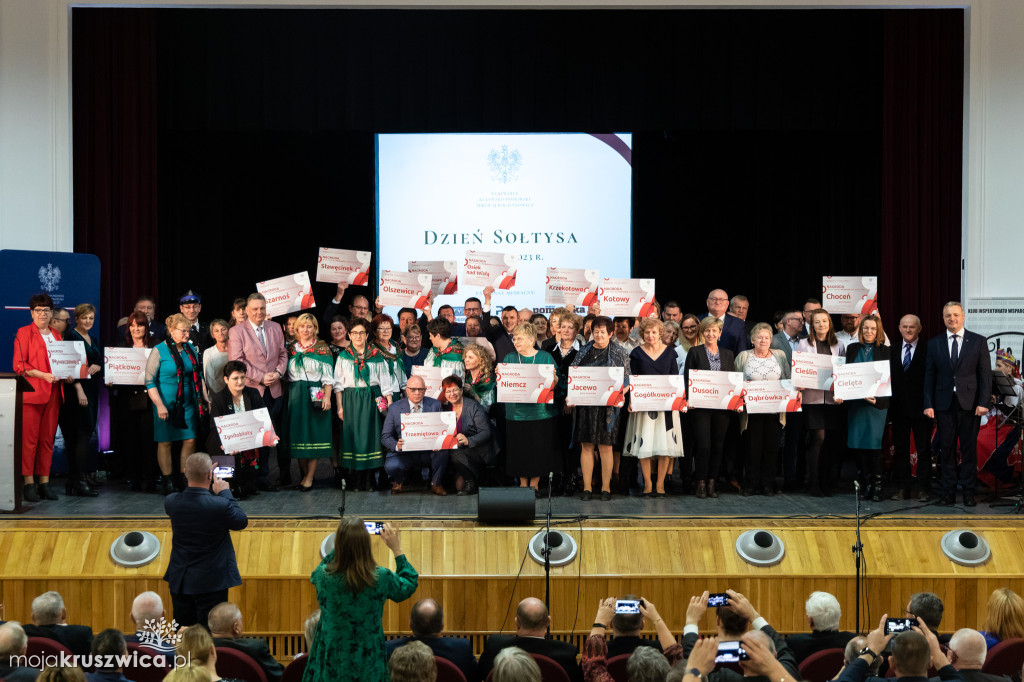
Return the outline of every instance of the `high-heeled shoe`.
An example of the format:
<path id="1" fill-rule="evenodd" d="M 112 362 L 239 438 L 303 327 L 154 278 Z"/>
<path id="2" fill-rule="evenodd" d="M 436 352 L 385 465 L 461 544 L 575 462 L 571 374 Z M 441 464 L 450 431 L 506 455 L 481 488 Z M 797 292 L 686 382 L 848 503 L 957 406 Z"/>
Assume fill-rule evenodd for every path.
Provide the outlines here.
<path id="1" fill-rule="evenodd" d="M 51 489 L 48 482 L 38 484 L 38 489 L 39 495 L 41 499 L 52 500 L 57 500 L 60 498 Z"/>
<path id="2" fill-rule="evenodd" d="M 87 482 L 82 478 L 69 478 L 66 483 L 65 490 L 67 496 L 98 497 L 98 492 L 91 489 Z"/>

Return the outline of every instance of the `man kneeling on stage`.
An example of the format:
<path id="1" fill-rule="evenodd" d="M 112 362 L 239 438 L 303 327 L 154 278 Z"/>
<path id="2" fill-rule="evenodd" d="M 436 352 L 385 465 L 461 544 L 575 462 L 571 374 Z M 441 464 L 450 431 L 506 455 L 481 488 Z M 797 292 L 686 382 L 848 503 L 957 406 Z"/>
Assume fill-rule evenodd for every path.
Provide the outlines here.
<path id="1" fill-rule="evenodd" d="M 415 375 L 409 378 L 406 388 L 407 397 L 396 402 L 389 408 L 382 431 L 381 442 L 387 450 L 385 465 L 385 469 L 392 482 L 392 494 L 399 494 L 402 490 L 406 471 L 429 466 L 431 472 L 430 489 L 433 494 L 443 496 L 447 494 L 441 483 L 449 461 L 449 450 L 444 450 L 407 452 L 403 450 L 403 441 L 401 437 L 401 416 L 404 414 L 440 412 L 441 408 L 439 401 L 425 396 L 426 387 L 423 378 Z"/>

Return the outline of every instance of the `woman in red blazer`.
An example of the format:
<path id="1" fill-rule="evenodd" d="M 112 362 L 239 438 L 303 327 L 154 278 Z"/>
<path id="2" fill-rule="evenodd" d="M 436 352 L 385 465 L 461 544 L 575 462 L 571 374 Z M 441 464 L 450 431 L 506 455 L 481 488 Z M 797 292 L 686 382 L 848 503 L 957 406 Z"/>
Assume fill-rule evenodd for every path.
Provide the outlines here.
<path id="1" fill-rule="evenodd" d="M 49 486 L 49 476 L 60 405 L 62 401 L 62 386 L 51 372 L 47 347 L 48 341 L 62 341 L 60 334 L 49 328 L 53 307 L 53 300 L 47 294 L 39 294 L 32 297 L 29 302 L 33 323 L 19 329 L 14 344 L 13 371 L 26 377 L 35 392 L 24 393 L 22 427 L 22 474 L 24 478 L 23 500 L 37 503 L 40 498 L 54 500 L 59 499 Z"/>

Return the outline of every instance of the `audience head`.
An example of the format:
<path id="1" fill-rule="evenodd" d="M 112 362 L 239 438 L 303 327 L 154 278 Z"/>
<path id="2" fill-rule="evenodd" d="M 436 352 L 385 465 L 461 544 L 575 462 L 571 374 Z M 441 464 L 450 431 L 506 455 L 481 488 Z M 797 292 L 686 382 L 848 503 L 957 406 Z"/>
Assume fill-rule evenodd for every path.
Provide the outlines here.
<path id="1" fill-rule="evenodd" d="M 156 308 L 154 299 L 148 295 L 143 295 L 138 298 L 133 308 L 133 312 L 142 312 L 147 318 L 147 324 L 155 318 L 155 308 Z"/>
<path id="2" fill-rule="evenodd" d="M 829 593 L 821 591 L 815 591 L 810 595 L 805 604 L 805 612 L 812 629 L 818 631 L 838 631 L 841 615 L 841 607 L 839 601 Z"/>
<path id="3" fill-rule="evenodd" d="M 436 663 L 432 650 L 422 642 L 412 641 L 404 645 L 396 648 L 393 652 L 388 662 L 389 682 L 434 682 L 437 677 Z"/>
<path id="4" fill-rule="evenodd" d="M 815 298 L 809 298 L 804 303 L 802 309 L 802 315 L 805 321 L 808 325 L 811 324 L 811 316 L 816 310 L 821 309 L 821 302 Z"/>
<path id="5" fill-rule="evenodd" d="M 157 622 L 166 615 L 160 595 L 153 591 L 146 591 L 136 596 L 131 607 L 131 620 L 139 627 L 143 626 L 147 620 Z"/>
<path id="6" fill-rule="evenodd" d="M 263 324 L 266 319 L 266 298 L 261 294 L 257 292 L 250 294 L 247 298 L 245 312 L 248 321 L 254 325 L 259 326 Z"/>
<path id="7" fill-rule="evenodd" d="M 501 314 L 501 323 L 507 333 L 511 334 L 514 329 L 519 323 L 519 318 L 517 309 L 513 306 L 509 305 L 504 307 Z"/>
<path id="8" fill-rule="evenodd" d="M 463 354 L 463 361 L 466 366 L 467 372 L 475 371 L 479 366 L 479 371 L 482 376 L 487 376 L 493 374 L 494 363 L 486 349 L 480 345 L 474 344 L 467 344 L 464 349 Z"/>
<path id="9" fill-rule="evenodd" d="M 990 596 L 987 606 L 987 614 L 984 629 L 1000 640 L 1024 637 L 1024 600 L 1008 587 L 1004 587 L 995 590 Z"/>
<path id="10" fill-rule="evenodd" d="M 185 463 L 184 472 L 187 479 L 190 485 L 195 484 L 208 485 L 212 480 L 213 463 L 210 457 L 207 453 L 197 452 L 189 456 Z"/>
<path id="11" fill-rule="evenodd" d="M 503 649 L 495 656 L 491 678 L 493 682 L 542 682 L 541 673 L 538 665 L 528 653 L 517 647 L 508 647 Z"/>
<path id="12" fill-rule="evenodd" d="M 728 295 L 723 289 L 716 289 L 709 292 L 707 299 L 707 304 L 708 312 L 716 318 L 720 318 L 726 314 L 730 300 Z"/>
<path id="13" fill-rule="evenodd" d="M 716 608 L 717 620 L 718 628 L 721 636 L 736 639 L 743 635 L 746 632 L 749 625 L 749 620 L 745 617 L 740 615 L 729 606 L 721 606 Z"/>
<path id="14" fill-rule="evenodd" d="M 304 624 L 304 635 L 307 647 L 307 650 L 312 650 L 313 643 L 316 634 L 318 630 L 321 616 L 321 612 L 318 608 L 307 618 Z"/>
<path id="15" fill-rule="evenodd" d="M 407 351 L 408 351 L 413 355 L 417 354 L 422 348 L 422 331 L 417 325 L 413 325 L 405 330 L 404 337 Z"/>
<path id="16" fill-rule="evenodd" d="M 680 306 L 675 300 L 671 300 L 666 302 L 663 309 L 662 316 L 663 320 L 678 323 L 683 319 L 682 311 Z"/>
<path id="17" fill-rule="evenodd" d="M 211 682 L 212 678 L 211 674 L 207 668 L 196 666 L 181 666 L 174 669 L 164 677 L 163 682 Z"/>
<path id="18" fill-rule="evenodd" d="M 929 666 L 930 654 L 928 641 L 922 633 L 913 631 L 904 631 L 892 639 L 891 648 L 890 664 L 896 672 L 898 677 L 925 677 Z"/>
<path id="19" fill-rule="evenodd" d="M 819 308 L 811 312 L 811 331 L 810 335 L 812 340 L 821 341 L 825 342 L 830 346 L 836 345 L 838 341 L 835 332 L 831 315 L 824 309 Z"/>
<path id="20" fill-rule="evenodd" d="M 408 380 L 406 388 L 407 396 L 410 405 L 416 405 L 420 404 L 425 396 L 426 387 L 423 377 L 418 375 L 412 375 Z"/>
<path id="21" fill-rule="evenodd" d="M 356 319 L 356 318 L 368 320 L 370 311 L 369 302 L 366 296 L 358 294 L 353 297 L 351 304 L 349 305 L 350 319 Z"/>
<path id="22" fill-rule="evenodd" d="M 412 607 L 410 617 L 410 628 L 414 636 L 418 637 L 437 636 L 443 629 L 443 609 L 435 600 L 428 598 L 417 601 Z"/>
<path id="23" fill-rule="evenodd" d="M 883 346 L 886 339 L 881 320 L 878 316 L 873 314 L 864 316 L 861 320 L 858 329 L 857 337 L 859 342 L 866 345 Z"/>
<path id="24" fill-rule="evenodd" d="M 533 314 L 532 309 L 528 308 L 523 308 L 518 310 L 517 314 L 518 324 L 524 324 L 529 322 Z"/>
<path id="25" fill-rule="evenodd" d="M 107 628 L 95 635 L 92 641 L 91 648 L 91 653 L 95 656 L 117 656 L 127 654 L 127 646 L 123 635 L 120 630 L 113 628 Z M 107 668 L 110 669 L 120 669 L 120 665 L 116 668 Z"/>
<path id="26" fill-rule="evenodd" d="M 463 313 L 467 320 L 470 318 L 480 318 L 483 314 L 482 303 L 478 297 L 470 297 L 465 300 L 464 304 Z"/>
<path id="27" fill-rule="evenodd" d="M 216 662 L 216 652 L 214 643 L 211 633 L 204 627 L 188 627 L 180 634 L 181 638 L 175 648 L 175 654 L 189 661 L 191 665 L 204 666 Z"/>
<path id="28" fill-rule="evenodd" d="M 641 646 L 636 648 L 627 661 L 627 674 L 629 682 L 663 682 L 671 668 L 665 656 L 653 647 L 647 646 Z"/>
<path id="29" fill-rule="evenodd" d="M 543 601 L 532 597 L 528 597 L 519 603 L 516 615 L 517 631 L 520 636 L 541 636 L 545 635 L 551 620 L 546 606 Z"/>
<path id="30" fill-rule="evenodd" d="M 747 642 L 756 643 L 764 647 L 770 652 L 772 656 L 777 656 L 777 649 L 773 640 L 764 632 L 760 630 L 752 630 L 742 634 L 740 641 L 745 643 Z M 740 660 L 739 665 L 744 671 L 748 670 L 749 661 L 745 660 Z"/>
<path id="31" fill-rule="evenodd" d="M 615 613 L 611 620 L 611 626 L 616 636 L 627 635 L 637 635 L 643 626 L 644 620 L 642 614 L 627 614 Z M 626 595 L 620 598 L 626 600 L 639 600 L 639 597 L 634 595 Z"/>
<path id="32" fill-rule="evenodd" d="M 844 665 L 849 665 L 855 659 L 859 657 L 860 653 L 867 645 L 867 638 L 861 635 L 857 635 L 848 641 L 844 649 Z M 874 663 L 881 663 L 878 659 Z"/>
<path id="33" fill-rule="evenodd" d="M 48 666 L 42 670 L 36 678 L 36 682 L 86 682 L 87 678 L 82 668 L 75 666 Z"/>
<path id="34" fill-rule="evenodd" d="M 34 598 L 31 605 L 32 619 L 35 625 L 41 626 L 59 624 L 64 623 L 67 615 L 65 604 L 61 595 L 55 591 L 48 591 Z"/>
<path id="35" fill-rule="evenodd" d="M 222 602 L 211 609 L 208 615 L 207 624 L 209 629 L 213 636 L 232 638 L 240 637 L 243 631 L 243 622 L 241 612 L 237 604 L 230 602 Z"/>
<path id="36" fill-rule="evenodd" d="M 451 338 L 451 322 L 445 318 L 439 316 L 427 324 L 427 331 L 432 345 L 440 351 L 444 349 L 448 344 Z"/>
<path id="37" fill-rule="evenodd" d="M 328 574 L 342 574 L 347 588 L 356 594 L 376 583 L 376 571 L 377 565 L 372 554 L 369 534 L 362 518 L 351 516 L 341 519 L 335 534 L 335 546 L 332 557 L 325 569 Z"/>
<path id="38" fill-rule="evenodd" d="M 899 328 L 901 336 L 906 343 L 913 343 L 919 339 L 922 328 L 920 318 L 912 313 L 904 316 L 900 319 Z"/>
<path id="39" fill-rule="evenodd" d="M 942 619 L 943 613 L 943 603 L 939 597 L 932 593 L 923 592 L 911 595 L 906 611 L 909 616 L 913 616 L 920 617 L 931 630 L 937 631 Z"/>
<path id="40" fill-rule="evenodd" d="M 21 625 L 16 621 L 10 621 L 0 626 L 0 664 L 8 661 L 10 656 L 16 656 L 25 654 L 27 646 L 28 638 Z"/>
<path id="41" fill-rule="evenodd" d="M 745 321 L 749 310 L 749 301 L 747 297 L 743 295 L 735 295 L 730 300 L 728 312 L 738 318 Z"/>
<path id="42" fill-rule="evenodd" d="M 967 628 L 963 628 L 954 633 L 947 646 L 949 662 L 958 670 L 980 670 L 984 665 L 987 653 L 987 646 L 984 636 L 978 631 Z"/>

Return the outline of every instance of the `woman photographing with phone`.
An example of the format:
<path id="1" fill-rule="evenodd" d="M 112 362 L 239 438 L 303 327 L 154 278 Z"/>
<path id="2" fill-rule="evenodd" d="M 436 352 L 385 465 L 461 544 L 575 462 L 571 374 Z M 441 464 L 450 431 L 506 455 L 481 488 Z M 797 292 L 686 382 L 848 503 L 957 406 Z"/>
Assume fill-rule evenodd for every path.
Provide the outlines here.
<path id="1" fill-rule="evenodd" d="M 400 602 L 411 597 L 418 585 L 418 575 L 402 551 L 399 531 L 385 523 L 379 537 L 395 556 L 396 573 L 377 565 L 373 557 L 371 546 L 372 539 L 363 520 L 354 516 L 341 519 L 335 535 L 334 550 L 326 556 L 312 574 L 311 581 L 315 587 L 321 612 L 320 624 L 312 643 L 302 682 L 350 681 L 385 682 L 389 679 L 383 632 L 382 616 L 385 600 Z"/>

